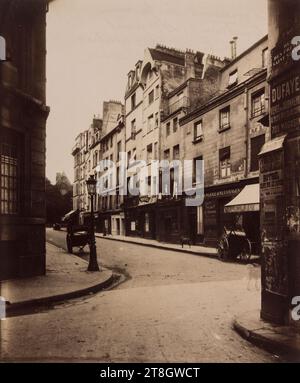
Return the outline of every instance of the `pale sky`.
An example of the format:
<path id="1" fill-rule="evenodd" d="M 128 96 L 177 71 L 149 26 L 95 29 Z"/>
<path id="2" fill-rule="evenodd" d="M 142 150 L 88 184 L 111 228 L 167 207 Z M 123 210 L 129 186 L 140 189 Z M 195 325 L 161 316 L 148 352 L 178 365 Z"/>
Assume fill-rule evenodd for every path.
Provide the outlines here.
<path id="1" fill-rule="evenodd" d="M 102 102 L 111 99 L 123 101 L 127 74 L 142 57 L 145 47 L 153 47 L 158 43 L 181 49 L 188 48 L 214 54 L 221 57 L 230 56 L 230 47 L 229 42 L 233 36 L 238 36 L 238 55 L 267 33 L 267 0 L 88 0 L 56 0 L 51 3 L 47 19 L 47 103 L 51 109 L 47 125 L 47 176 L 54 182 L 56 173 L 64 170 L 73 183 L 73 159 L 71 152 L 77 134 L 89 127 L 94 114 L 102 114 Z"/>

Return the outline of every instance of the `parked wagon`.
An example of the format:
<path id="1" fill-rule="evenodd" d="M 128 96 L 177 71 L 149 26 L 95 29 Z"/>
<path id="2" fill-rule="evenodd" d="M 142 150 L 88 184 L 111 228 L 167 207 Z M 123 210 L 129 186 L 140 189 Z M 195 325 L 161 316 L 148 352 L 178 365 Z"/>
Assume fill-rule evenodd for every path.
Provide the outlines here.
<path id="1" fill-rule="evenodd" d="M 260 209 L 259 188 L 259 184 L 254 184 L 245 186 L 238 196 L 237 196 L 225 206 L 225 213 L 231 214 L 235 214 L 236 222 L 233 228 L 224 227 L 223 233 L 218 243 L 218 254 L 220 259 L 224 261 L 229 260 L 235 260 L 239 259 L 246 262 L 250 261 L 252 255 L 260 256 L 260 220 L 259 213 Z M 238 222 L 242 222 L 242 224 L 238 224 Z"/>
<path id="2" fill-rule="evenodd" d="M 88 227 L 79 223 L 79 210 L 69 212 L 63 219 L 63 221 L 67 226 L 67 234 L 66 239 L 67 249 L 69 253 L 73 253 L 73 248 L 78 246 L 82 252 L 84 248 L 89 242 L 90 236 L 90 232 Z"/>

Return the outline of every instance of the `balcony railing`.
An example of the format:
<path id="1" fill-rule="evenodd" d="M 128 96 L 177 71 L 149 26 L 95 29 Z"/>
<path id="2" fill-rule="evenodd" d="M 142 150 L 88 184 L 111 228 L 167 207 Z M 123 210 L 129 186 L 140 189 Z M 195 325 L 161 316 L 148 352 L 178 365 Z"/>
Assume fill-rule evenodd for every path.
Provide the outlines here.
<path id="1" fill-rule="evenodd" d="M 167 109 L 167 115 L 170 115 L 174 113 L 182 108 L 189 108 L 190 106 L 190 101 L 188 97 L 182 97 L 175 102 L 169 105 Z"/>

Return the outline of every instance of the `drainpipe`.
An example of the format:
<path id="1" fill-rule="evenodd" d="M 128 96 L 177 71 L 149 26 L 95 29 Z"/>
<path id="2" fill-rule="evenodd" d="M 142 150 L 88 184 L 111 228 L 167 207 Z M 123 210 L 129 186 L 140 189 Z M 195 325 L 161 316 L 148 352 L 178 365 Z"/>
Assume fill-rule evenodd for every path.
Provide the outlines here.
<path id="1" fill-rule="evenodd" d="M 249 126 L 248 112 L 249 106 L 249 92 L 247 86 L 244 91 L 244 100 L 245 120 L 245 130 L 246 128 L 245 137 L 246 153 L 246 157 L 244 163 L 244 177 L 247 178 L 249 171 L 248 172 L 249 162 L 249 141 L 250 137 Z"/>

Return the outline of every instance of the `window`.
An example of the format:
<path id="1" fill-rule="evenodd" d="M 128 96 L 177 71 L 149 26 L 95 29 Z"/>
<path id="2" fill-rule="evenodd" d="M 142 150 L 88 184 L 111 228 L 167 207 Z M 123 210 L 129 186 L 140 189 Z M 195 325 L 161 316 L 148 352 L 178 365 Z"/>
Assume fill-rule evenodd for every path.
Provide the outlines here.
<path id="1" fill-rule="evenodd" d="M 180 145 L 177 145 L 173 147 L 173 159 L 175 160 L 179 160 L 180 158 Z"/>
<path id="2" fill-rule="evenodd" d="M 18 188 L 19 186 L 19 170 L 20 162 L 18 158 L 18 154 L 17 145 L 13 144 L 12 140 L 6 140 L 6 137 L 4 137 L 4 141 L 0 145 L 0 161 L 1 169 L 0 167 L 1 189 L 1 203 L 0 214 L 18 214 L 19 212 L 18 194 L 19 194 Z"/>
<path id="3" fill-rule="evenodd" d="M 154 159 L 157 160 L 158 160 L 158 142 L 155 142 L 154 147 Z"/>
<path id="4" fill-rule="evenodd" d="M 265 111 L 265 94 L 264 90 L 257 93 L 252 96 L 252 117 L 255 117 L 260 115 L 264 113 Z"/>
<path id="5" fill-rule="evenodd" d="M 120 155 L 122 148 L 122 143 L 120 140 L 117 144 L 117 161 L 121 160 L 120 159 Z"/>
<path id="6" fill-rule="evenodd" d="M 230 160 L 231 152 L 230 147 L 225 147 L 227 148 L 220 149 L 219 152 L 220 173 L 220 178 L 225 178 L 230 177 L 231 173 L 231 165 Z"/>
<path id="7" fill-rule="evenodd" d="M 131 121 L 131 134 L 132 138 L 134 138 L 136 133 L 136 121 L 135 119 Z"/>
<path id="8" fill-rule="evenodd" d="M 148 176 L 146 182 L 147 180 L 147 195 L 150 196 L 152 195 L 151 186 L 152 181 L 152 177 L 150 176 Z"/>
<path id="9" fill-rule="evenodd" d="M 158 84 L 155 89 L 155 97 L 156 99 L 159 98 L 159 90 L 160 88 Z"/>
<path id="10" fill-rule="evenodd" d="M 220 131 L 226 130 L 230 128 L 230 106 L 227 107 L 220 110 Z"/>
<path id="11" fill-rule="evenodd" d="M 113 145 L 113 136 L 111 136 L 110 139 L 110 146 L 112 149 Z"/>
<path id="12" fill-rule="evenodd" d="M 268 48 L 267 48 L 263 50 L 262 53 L 262 67 L 265 68 L 268 66 L 268 56 L 269 58 L 268 52 Z"/>
<path id="13" fill-rule="evenodd" d="M 164 151 L 164 160 L 169 160 L 170 158 L 170 150 L 168 149 Z"/>
<path id="14" fill-rule="evenodd" d="M 147 131 L 148 133 L 152 131 L 153 129 L 153 119 L 154 121 L 153 113 L 152 115 L 148 117 Z"/>
<path id="15" fill-rule="evenodd" d="M 166 136 L 168 137 L 170 134 L 170 123 L 169 121 L 166 125 Z"/>
<path id="16" fill-rule="evenodd" d="M 131 97 L 131 110 L 133 110 L 136 106 L 136 94 L 134 93 Z"/>
<path id="17" fill-rule="evenodd" d="M 194 124 L 194 141 L 198 141 L 198 140 L 202 139 L 203 135 L 203 131 L 202 120 L 199 121 Z"/>
<path id="18" fill-rule="evenodd" d="M 152 160 L 152 156 L 153 152 L 152 144 L 149 144 L 147 147 L 147 160 L 148 162 Z"/>
<path id="19" fill-rule="evenodd" d="M 148 98 L 149 105 L 153 103 L 154 99 L 154 90 L 153 90 L 149 93 Z"/>
<path id="20" fill-rule="evenodd" d="M 120 167 L 118 166 L 116 170 L 116 186 L 119 186 L 120 182 Z"/>
<path id="21" fill-rule="evenodd" d="M 128 151 L 127 156 L 127 165 L 128 167 L 131 159 L 131 151 Z"/>
<path id="22" fill-rule="evenodd" d="M 229 79 L 228 86 L 230 87 L 237 84 L 238 80 L 238 71 L 236 70 L 232 72 L 229 75 Z"/>
<path id="23" fill-rule="evenodd" d="M 175 133 L 177 131 L 178 127 L 178 118 L 177 117 L 173 119 L 173 132 Z"/>
<path id="24" fill-rule="evenodd" d="M 198 179 L 196 178 L 202 175 L 200 174 L 202 173 L 197 172 L 197 167 L 199 167 L 199 165 L 198 161 L 203 161 L 203 156 L 199 156 L 193 159 L 193 184 L 199 183 L 202 180 Z"/>
<path id="25" fill-rule="evenodd" d="M 155 128 L 158 128 L 159 126 L 159 113 L 157 113 L 159 112 L 155 113 Z"/>
<path id="26" fill-rule="evenodd" d="M 259 170 L 259 162 L 258 155 L 262 148 L 265 142 L 265 136 L 264 134 L 253 138 L 251 138 L 251 150 L 250 148 L 251 154 L 250 167 L 250 171 L 255 171 Z"/>

